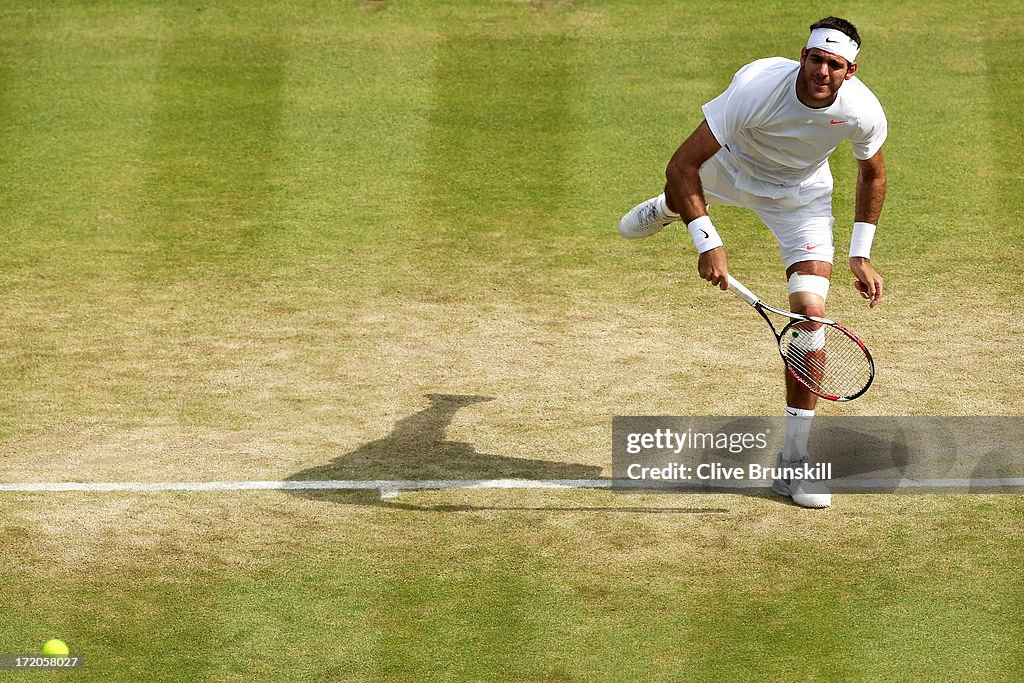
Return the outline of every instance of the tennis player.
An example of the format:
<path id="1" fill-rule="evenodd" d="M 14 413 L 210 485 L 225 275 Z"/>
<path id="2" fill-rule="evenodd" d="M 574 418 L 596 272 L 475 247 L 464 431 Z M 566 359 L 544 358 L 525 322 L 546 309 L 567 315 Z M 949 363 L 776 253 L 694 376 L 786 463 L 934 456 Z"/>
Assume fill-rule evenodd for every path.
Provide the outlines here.
<path id="1" fill-rule="evenodd" d="M 856 279 L 856 288 L 873 309 L 883 296 L 883 280 L 870 261 L 870 249 L 885 197 L 886 172 L 881 149 L 887 135 L 887 121 L 878 99 L 856 76 L 861 39 L 855 27 L 845 19 L 829 17 L 813 24 L 799 61 L 783 58 L 758 59 L 740 69 L 725 92 L 703 106 L 704 120 L 672 156 L 666 171 L 667 182 L 664 193 L 637 205 L 620 220 L 619 231 L 626 238 L 645 238 L 680 220 L 685 222 L 699 255 L 698 270 L 700 277 L 727 290 L 728 261 L 723 241 L 707 212 L 707 204 L 739 206 L 751 209 L 776 237 L 788 281 L 790 310 L 798 313 L 824 317 L 833 265 L 832 179 L 828 158 L 840 143 L 848 139 L 858 164 L 855 216 L 849 253 L 849 266 Z M 817 397 L 786 375 L 786 441 L 777 464 L 809 462 L 807 443 Z M 831 494 L 822 482 L 798 479 L 775 479 L 772 488 L 803 507 L 822 508 L 831 506 Z"/>

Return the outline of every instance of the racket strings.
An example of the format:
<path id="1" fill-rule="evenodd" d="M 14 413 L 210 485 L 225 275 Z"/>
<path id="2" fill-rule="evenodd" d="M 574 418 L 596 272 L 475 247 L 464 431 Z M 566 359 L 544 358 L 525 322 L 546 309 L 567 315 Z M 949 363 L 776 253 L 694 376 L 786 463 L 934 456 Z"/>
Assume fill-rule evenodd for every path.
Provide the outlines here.
<path id="1" fill-rule="evenodd" d="M 857 341 L 837 327 L 810 322 L 800 322 L 786 328 L 780 341 L 782 352 L 791 371 L 810 386 L 815 392 L 829 396 L 846 397 L 856 395 L 868 385 L 872 376 L 872 366 L 869 356 Z"/>

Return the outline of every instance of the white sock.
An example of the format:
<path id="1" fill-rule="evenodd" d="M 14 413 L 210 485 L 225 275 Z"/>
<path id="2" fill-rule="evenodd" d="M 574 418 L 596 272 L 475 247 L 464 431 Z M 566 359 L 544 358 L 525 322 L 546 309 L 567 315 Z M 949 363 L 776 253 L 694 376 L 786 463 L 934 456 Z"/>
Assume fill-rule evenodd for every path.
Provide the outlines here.
<path id="1" fill-rule="evenodd" d="M 814 410 L 807 410 L 786 406 L 786 432 L 785 443 L 782 454 L 783 461 L 796 462 L 808 454 L 808 441 Z"/>
<path id="2" fill-rule="evenodd" d="M 665 198 L 665 193 L 663 192 L 657 196 L 658 202 L 658 209 L 662 214 L 671 218 L 679 218 L 679 214 L 668 207 L 668 199 Z"/>

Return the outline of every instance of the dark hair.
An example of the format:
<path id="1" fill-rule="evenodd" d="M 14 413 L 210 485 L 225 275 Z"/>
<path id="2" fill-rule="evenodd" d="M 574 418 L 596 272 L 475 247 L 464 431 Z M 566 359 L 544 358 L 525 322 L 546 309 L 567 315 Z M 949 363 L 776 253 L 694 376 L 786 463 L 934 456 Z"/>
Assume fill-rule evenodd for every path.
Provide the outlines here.
<path id="1" fill-rule="evenodd" d="M 853 40 L 860 49 L 861 45 L 861 38 L 855 26 L 847 20 L 838 17 L 830 16 L 816 22 L 809 27 L 811 31 L 821 28 L 825 28 L 837 30 L 845 34 Z"/>

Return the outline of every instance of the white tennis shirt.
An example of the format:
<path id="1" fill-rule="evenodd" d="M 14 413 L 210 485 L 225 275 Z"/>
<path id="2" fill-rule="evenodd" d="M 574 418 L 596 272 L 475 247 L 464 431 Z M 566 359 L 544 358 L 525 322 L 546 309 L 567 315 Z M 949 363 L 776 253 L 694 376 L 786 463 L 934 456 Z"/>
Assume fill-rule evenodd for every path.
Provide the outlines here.
<path id="1" fill-rule="evenodd" d="M 799 62 L 784 58 L 768 58 L 753 62 L 740 69 L 725 92 L 703 106 L 703 112 L 712 132 L 724 149 L 724 162 L 731 167 L 740 189 L 765 197 L 782 197 L 798 186 L 809 183 L 832 186 L 828 158 L 842 141 L 850 140 L 854 157 L 863 160 L 870 158 L 880 149 L 887 136 L 887 122 L 881 106 L 874 94 L 855 76 L 842 84 L 832 105 L 820 109 L 810 108 L 799 101 L 796 92 L 796 81 L 800 66 Z"/>

